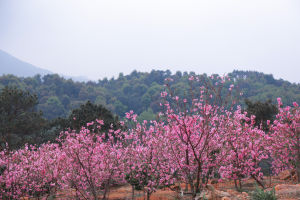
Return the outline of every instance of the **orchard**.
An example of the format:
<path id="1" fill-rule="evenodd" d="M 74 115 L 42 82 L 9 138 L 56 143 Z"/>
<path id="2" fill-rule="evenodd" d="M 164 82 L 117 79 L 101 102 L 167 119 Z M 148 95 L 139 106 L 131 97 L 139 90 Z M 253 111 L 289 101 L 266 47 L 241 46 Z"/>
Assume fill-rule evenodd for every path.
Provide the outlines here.
<path id="1" fill-rule="evenodd" d="M 22 197 L 46 197 L 61 190 L 72 190 L 76 199 L 107 199 L 111 188 L 117 185 L 128 184 L 132 186 L 132 199 L 136 190 L 143 190 L 147 195 L 147 200 L 159 188 L 179 186 L 178 191 L 191 194 L 190 198 L 194 198 L 203 191 L 211 178 L 228 179 L 234 180 L 237 191 L 242 188 L 242 182 L 244 178 L 252 178 L 263 188 L 263 172 L 259 164 L 266 159 L 271 159 L 273 174 L 286 169 L 295 169 L 300 183 L 300 108 L 296 102 L 291 106 L 283 107 L 280 97 L 278 100 L 278 113 L 273 123 L 268 122 L 268 132 L 255 124 L 255 116 L 248 116 L 237 103 L 241 95 L 238 89 L 233 85 L 228 85 L 229 77 L 223 77 L 211 76 L 210 78 L 196 77 L 189 77 L 190 89 L 183 100 L 178 97 L 170 79 L 166 79 L 166 90 L 161 93 L 161 110 L 156 121 L 138 122 L 136 114 L 132 111 L 125 114 L 125 119 L 121 122 L 118 131 L 112 128 L 104 133 L 100 131 L 104 123 L 101 119 L 88 123 L 78 131 L 72 130 L 61 133 L 56 143 L 46 143 L 39 146 L 27 145 L 21 149 L 13 151 L 7 148 L 0 152 L 0 199 L 18 199 Z M 95 127 L 95 132 L 90 126 Z"/>

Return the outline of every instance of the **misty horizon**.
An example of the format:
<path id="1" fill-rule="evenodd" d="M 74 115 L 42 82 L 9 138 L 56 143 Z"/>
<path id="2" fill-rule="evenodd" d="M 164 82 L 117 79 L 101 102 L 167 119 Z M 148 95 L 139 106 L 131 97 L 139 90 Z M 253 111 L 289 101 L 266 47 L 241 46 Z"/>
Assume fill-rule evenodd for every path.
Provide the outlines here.
<path id="1" fill-rule="evenodd" d="M 135 71 L 143 73 L 149 73 L 153 70 L 161 70 L 159 69 L 153 69 L 150 71 L 145 71 L 133 69 L 132 71 L 126 74 L 120 71 L 118 75 L 109 77 L 104 77 L 96 79 L 89 79 L 88 77 L 84 76 L 71 76 L 67 74 L 61 74 L 53 71 L 49 71 L 49 70 L 39 66 L 35 66 L 30 63 L 25 61 L 20 61 L 27 65 L 31 65 L 32 68 L 33 67 L 37 68 L 35 69 L 30 69 L 32 70 L 39 71 L 41 72 L 34 74 L 36 75 L 38 74 L 42 76 L 49 74 L 57 74 L 67 79 L 71 78 L 74 81 L 86 82 L 89 81 L 97 82 L 97 81 L 105 79 L 105 78 L 110 79 L 118 78 L 122 73 L 124 76 L 129 75 Z M 7 73 L 4 68 L 4 73 L 2 68 L 2 70 L 1 71 L 1 67 L 5 65 L 1 65 L 0 67 L 0 75 L 5 75 L 10 74 L 15 75 L 19 77 L 31 77 L 34 75 L 29 75 L 33 72 L 27 72 L 21 71 L 20 73 L 20 69 L 17 74 L 14 70 L 14 69 L 7 70 L 11 72 Z M 194 73 L 196 72 L 192 71 L 185 71 L 181 70 L 173 71 L 169 69 L 166 69 L 161 71 L 165 71 L 169 70 L 172 74 L 172 75 L 179 71 L 179 72 L 186 73 L 184 72 L 190 73 Z M 285 81 L 288 81 L 292 83 L 299 84 L 299 82 L 292 82 L 288 80 L 286 80 L 280 77 L 275 77 L 271 72 L 270 74 L 276 79 L 281 79 Z M 225 74 L 212 73 L 212 74 L 225 75 L 239 69 L 234 69 L 233 71 L 225 73 Z M 243 71 L 253 71 L 261 73 L 265 73 L 261 71 L 249 70 L 240 70 Z M 204 74 L 211 75 L 204 72 L 202 73 L 195 73 L 198 74 L 196 75 Z M 14 57 L 14 56 L 6 52 L 4 53 L 6 53 L 12 57 Z M 1 56 L 0 54 L 0 57 L 0 64 L 2 64 Z M 1 51 L 4 52 L 0 48 L 0 53 L 2 52 Z"/>
<path id="2" fill-rule="evenodd" d="M 70 76 L 84 76 L 92 80 L 115 77 L 121 72 L 126 75 L 134 70 L 148 72 L 152 70 L 170 70 L 173 74 L 177 71 L 192 71 L 198 74 L 224 74 L 235 70 L 245 70 L 261 72 L 299 84 L 300 62 L 300 3 L 295 0 L 287 0 L 247 1 L 239 2 L 231 0 L 196 1 L 192 0 L 184 1 L 140 1 L 134 0 L 118 1 L 47 0 L 43 1 L 31 0 L 24 2 L 13 0 L 1 0 L 0 5 L 0 27 L 5 27 L 0 30 L 0 49 L 26 62 L 53 72 Z"/>

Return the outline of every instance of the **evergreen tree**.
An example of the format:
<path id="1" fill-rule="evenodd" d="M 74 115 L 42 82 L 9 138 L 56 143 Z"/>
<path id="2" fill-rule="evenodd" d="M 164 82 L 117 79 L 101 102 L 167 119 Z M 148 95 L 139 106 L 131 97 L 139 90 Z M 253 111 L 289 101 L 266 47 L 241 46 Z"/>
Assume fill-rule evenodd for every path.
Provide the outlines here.
<path id="1" fill-rule="evenodd" d="M 36 107 L 38 103 L 38 99 L 37 96 L 32 94 L 27 91 L 22 90 L 15 87 L 11 87 L 6 86 L 2 90 L 0 94 L 0 140 L 2 148 L 4 147 L 6 142 L 8 144 L 9 148 L 13 149 L 18 147 L 26 142 L 34 142 L 36 134 L 38 134 L 44 126 L 46 122 L 42 117 L 42 113 L 37 111 Z"/>
<path id="2" fill-rule="evenodd" d="M 270 120 L 272 123 L 275 118 L 275 117 L 278 112 L 276 105 L 272 104 L 271 100 L 268 100 L 264 102 L 258 101 L 254 102 L 246 98 L 245 103 L 247 107 L 246 111 L 247 111 L 249 118 L 251 115 L 255 115 L 256 116 L 255 120 L 256 122 L 256 126 L 258 126 L 262 125 L 262 127 L 264 130 L 268 130 L 267 125 L 267 120 Z"/>

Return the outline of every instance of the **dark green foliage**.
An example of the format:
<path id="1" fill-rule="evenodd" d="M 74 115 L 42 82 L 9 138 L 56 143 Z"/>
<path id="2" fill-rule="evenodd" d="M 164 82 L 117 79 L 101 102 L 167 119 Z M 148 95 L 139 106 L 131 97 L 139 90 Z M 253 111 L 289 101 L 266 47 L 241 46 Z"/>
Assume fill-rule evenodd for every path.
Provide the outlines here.
<path id="1" fill-rule="evenodd" d="M 245 103 L 247 107 L 246 110 L 248 114 L 248 116 L 255 115 L 256 126 L 262 126 L 263 131 L 268 131 L 269 127 L 268 129 L 267 121 L 268 119 L 272 123 L 275 118 L 275 117 L 278 112 L 277 106 L 274 104 L 272 104 L 271 100 L 268 100 L 264 102 L 259 101 L 253 102 L 246 98 Z M 260 162 L 259 165 L 262 169 L 262 172 L 266 175 L 271 175 L 271 159 L 269 158 L 270 159 L 265 159 Z"/>
<path id="2" fill-rule="evenodd" d="M 273 122 L 278 111 L 277 106 L 274 104 L 272 104 L 271 100 L 268 100 L 264 102 L 259 101 L 253 102 L 246 98 L 245 103 L 247 107 L 246 110 L 248 114 L 249 118 L 251 115 L 255 115 L 256 116 L 255 120 L 256 122 L 256 126 L 258 126 L 262 125 L 263 130 L 268 130 L 267 124 L 267 120 L 270 120 L 270 122 Z"/>
<path id="3" fill-rule="evenodd" d="M 10 148 L 16 148 L 22 145 L 27 142 L 31 142 L 35 141 L 36 134 L 38 134 L 42 129 L 45 126 L 46 122 L 42 117 L 42 113 L 37 111 L 36 108 L 38 101 L 37 96 L 32 94 L 27 91 L 24 91 L 15 87 L 10 87 L 6 86 L 1 90 L 0 97 L 0 138 L 1 146 L 3 147 L 7 141 Z"/>
<path id="4" fill-rule="evenodd" d="M 271 98 L 272 103 L 276 103 L 276 98 L 281 97 L 284 104 L 288 105 L 292 105 L 293 101 L 300 102 L 300 83 L 294 84 L 287 81 L 280 79 L 274 79 L 272 75 L 262 73 L 253 71 L 241 71 L 235 70 L 229 75 L 235 83 L 234 84 L 239 86 L 239 87 L 244 94 L 244 98 L 247 98 L 253 101 L 259 101 L 263 102 Z"/>
<path id="5" fill-rule="evenodd" d="M 45 103 L 39 106 L 39 107 L 42 111 L 43 109 L 44 115 L 47 119 L 53 119 L 58 116 L 64 116 L 65 112 L 65 107 L 62 103 L 60 99 L 56 96 L 50 96 Z"/>
<path id="6" fill-rule="evenodd" d="M 138 117 L 138 121 L 143 122 L 143 120 L 147 120 L 148 121 L 152 120 L 156 120 L 157 116 L 152 110 L 150 107 L 149 109 L 142 112 Z"/>
<path id="7" fill-rule="evenodd" d="M 257 187 L 255 191 L 252 193 L 251 198 L 253 200 L 276 200 L 277 198 L 275 194 L 275 190 L 274 188 L 270 191 L 265 191 L 262 189 Z"/>
<path id="8" fill-rule="evenodd" d="M 6 170 L 6 166 L 0 166 L 0 177 L 5 170 Z"/>
<path id="9" fill-rule="evenodd" d="M 69 118 L 58 118 L 53 121 L 52 126 L 58 126 L 59 130 L 66 130 L 70 128 L 71 130 L 75 130 L 79 131 L 82 127 L 86 127 L 87 123 L 94 121 L 97 119 L 102 120 L 104 121 L 104 125 L 101 128 L 101 130 L 97 130 L 97 127 L 93 126 L 89 127 L 88 128 L 95 131 L 106 131 L 110 129 L 112 124 L 112 128 L 116 129 L 118 126 L 118 118 L 113 115 L 110 111 L 101 105 L 97 105 L 92 103 L 88 101 L 84 104 L 82 104 L 79 108 L 72 110 L 72 113 L 67 117 Z"/>
<path id="10" fill-rule="evenodd" d="M 142 177 L 146 177 L 146 174 L 143 172 L 139 172 L 139 170 L 134 170 L 136 171 L 131 171 L 131 172 L 126 174 L 125 176 L 125 180 L 132 186 L 133 186 L 135 190 L 142 190 L 145 185 L 147 185 L 148 181 L 147 183 L 146 179 L 140 180 L 137 178 L 135 177 L 140 177 L 142 174 Z"/>
<path id="11" fill-rule="evenodd" d="M 132 110 L 138 114 L 144 113 L 151 109 L 155 115 L 161 110 L 159 105 L 160 101 L 160 92 L 165 89 L 165 78 L 173 78 L 172 87 L 175 91 L 177 95 L 183 98 L 186 95 L 184 91 L 189 87 L 188 77 L 196 74 L 193 72 L 177 72 L 173 74 L 169 71 L 154 70 L 145 73 L 134 71 L 128 75 L 120 74 L 118 78 L 113 78 L 109 79 L 105 78 L 96 82 L 75 82 L 70 79 L 65 79 L 56 74 L 48 75 L 42 77 L 38 75 L 30 78 L 20 78 L 10 75 L 0 76 L 0 88 L 6 86 L 15 86 L 21 89 L 27 90 L 38 95 L 39 99 L 38 108 L 42 110 L 46 119 L 54 119 L 58 117 L 68 117 L 71 111 L 87 101 L 104 106 L 115 114 L 123 117 L 125 112 Z M 283 102 L 287 105 L 291 105 L 293 101 L 300 102 L 300 84 L 292 84 L 287 81 L 274 79 L 272 75 L 267 75 L 262 73 L 250 71 L 234 71 L 228 75 L 231 77 L 231 82 L 225 85 L 228 87 L 231 83 L 238 87 L 243 94 L 242 98 L 246 98 L 254 102 L 258 101 L 264 102 L 268 99 L 275 103 L 277 97 L 281 97 Z M 206 79 L 206 73 L 201 76 Z"/>
<path id="12" fill-rule="evenodd" d="M 139 121 L 155 119 L 158 113 L 163 108 L 159 105 L 161 101 L 160 94 L 165 88 L 166 78 L 171 78 L 174 80 L 171 84 L 171 90 L 182 99 L 188 95 L 189 82 L 188 77 L 196 74 L 193 72 L 188 73 L 179 71 L 173 74 L 169 71 L 153 70 L 149 73 L 145 73 L 134 71 L 128 75 L 120 74 L 118 78 L 113 78 L 109 79 L 105 78 L 96 82 L 75 82 L 70 79 L 66 79 L 56 74 L 42 76 L 38 75 L 27 78 L 22 78 L 11 75 L 6 75 L 0 76 L 0 90 L 6 91 L 10 88 L 14 88 L 15 92 L 15 99 L 11 96 L 12 99 L 1 99 L 6 103 L 1 103 L 2 113 L 5 113 L 0 116 L 0 139 L 3 145 L 4 141 L 9 140 L 13 147 L 18 147 L 26 142 L 35 143 L 45 142 L 49 140 L 53 141 L 60 131 L 69 128 L 78 130 L 82 126 L 86 126 L 86 123 L 99 118 L 105 121 L 104 131 L 109 128 L 110 123 L 116 124 L 117 120 L 113 114 L 123 117 L 125 112 L 132 110 L 139 115 L 138 119 Z M 266 131 L 266 120 L 273 120 L 277 111 L 274 105 L 277 97 L 281 97 L 284 105 L 291 105 L 293 101 L 300 102 L 300 84 L 292 84 L 287 81 L 274 79 L 272 75 L 267 75 L 262 73 L 250 71 L 234 71 L 228 75 L 232 81 L 226 84 L 226 91 L 230 84 L 234 84 L 243 94 L 242 98 L 247 98 L 246 102 L 240 102 L 247 109 L 248 113 L 256 115 L 257 125 L 261 123 Z M 37 110 L 41 110 L 45 118 L 53 122 L 48 124 Z M 17 108 L 17 112 L 12 112 L 8 114 L 6 108 L 13 109 Z M 193 83 L 193 88 L 200 86 L 203 82 Z M 208 76 L 202 73 L 201 78 L 205 80 Z M 193 92 L 199 92 L 199 90 L 193 90 Z M 18 109 L 19 106 L 25 109 Z M 24 101 L 19 99 L 28 99 Z M 10 95 L 3 95 L 7 97 Z"/>

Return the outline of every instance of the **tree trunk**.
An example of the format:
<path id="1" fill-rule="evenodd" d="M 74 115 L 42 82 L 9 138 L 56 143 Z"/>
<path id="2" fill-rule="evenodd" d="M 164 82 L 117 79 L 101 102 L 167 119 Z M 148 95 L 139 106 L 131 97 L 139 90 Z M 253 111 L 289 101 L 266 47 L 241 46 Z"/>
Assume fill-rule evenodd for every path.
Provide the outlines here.
<path id="1" fill-rule="evenodd" d="M 194 190 L 195 192 L 194 187 L 193 180 L 190 176 L 189 180 L 190 178 L 189 183 L 189 184 L 191 188 L 191 193 L 194 194 Z"/>
<path id="2" fill-rule="evenodd" d="M 262 182 L 258 180 L 255 176 L 251 175 L 252 178 L 264 189 L 265 189 L 265 187 Z"/>
<path id="3" fill-rule="evenodd" d="M 106 185 L 104 191 L 104 192 L 102 200 L 106 200 L 107 189 Z"/>
<path id="4" fill-rule="evenodd" d="M 242 182 L 240 177 L 239 179 L 239 187 L 240 193 L 242 190 Z"/>
<path id="5" fill-rule="evenodd" d="M 271 167 L 269 167 L 269 187 L 271 187 L 272 181 L 272 176 Z"/>
<path id="6" fill-rule="evenodd" d="M 103 196 L 103 200 L 106 200 L 107 199 L 106 196 L 108 192 L 109 189 L 110 179 L 108 179 L 107 184 L 106 183 Z"/>
<path id="7" fill-rule="evenodd" d="M 297 180 L 299 184 L 300 182 L 300 166 L 298 166 L 296 170 L 297 172 Z"/>
<path id="8" fill-rule="evenodd" d="M 235 179 L 234 181 L 236 190 L 238 191 L 237 180 Z"/>
<path id="9" fill-rule="evenodd" d="M 133 196 L 135 196 L 134 191 L 135 193 L 134 185 L 132 185 L 132 200 L 134 200 L 135 197 Z"/>
<path id="10" fill-rule="evenodd" d="M 188 192 L 188 183 L 186 181 L 185 186 L 185 192 Z"/>
<path id="11" fill-rule="evenodd" d="M 197 171 L 197 177 L 196 181 L 195 190 L 193 193 L 193 197 L 195 198 L 197 194 L 198 193 L 202 192 L 200 190 L 200 180 L 201 176 L 200 178 L 201 169 L 201 165 L 199 163 L 198 166 L 199 164 Z"/>
<path id="12" fill-rule="evenodd" d="M 147 200 L 150 200 L 151 192 L 147 191 Z"/>
<path id="13" fill-rule="evenodd" d="M 298 156 L 297 154 L 296 168 L 297 178 L 297 182 L 300 183 L 300 139 L 299 137 L 300 133 L 300 129 L 299 132 L 296 127 L 296 134 L 297 138 L 296 136 L 297 142 L 297 149 L 298 153 L 297 151 Z"/>

